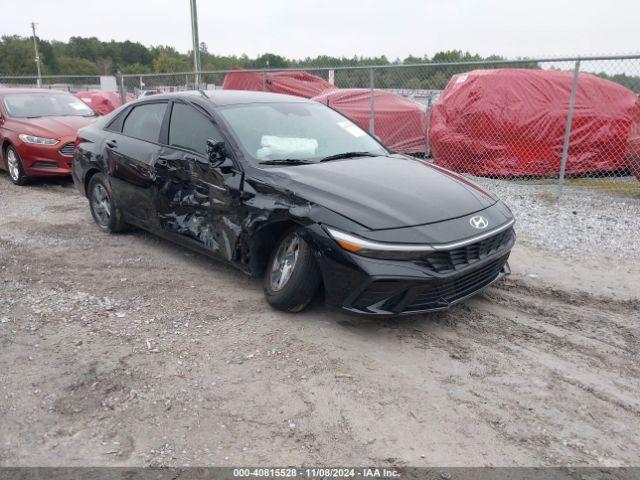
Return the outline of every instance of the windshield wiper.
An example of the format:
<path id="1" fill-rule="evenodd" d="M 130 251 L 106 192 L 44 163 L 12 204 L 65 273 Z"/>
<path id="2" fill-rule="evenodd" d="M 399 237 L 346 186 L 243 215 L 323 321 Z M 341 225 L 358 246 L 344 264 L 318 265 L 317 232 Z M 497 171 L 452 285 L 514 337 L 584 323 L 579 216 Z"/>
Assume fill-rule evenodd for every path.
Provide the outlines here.
<path id="1" fill-rule="evenodd" d="M 296 159 L 274 159 L 270 160 L 267 160 L 259 162 L 260 164 L 269 165 L 298 165 L 315 163 L 316 162 L 306 160 Z"/>
<path id="2" fill-rule="evenodd" d="M 374 157 L 379 155 L 369 152 L 365 151 L 359 152 L 356 151 L 352 152 L 346 152 L 328 156 L 321 159 L 320 162 L 330 161 L 334 160 L 351 158 L 362 157 Z"/>

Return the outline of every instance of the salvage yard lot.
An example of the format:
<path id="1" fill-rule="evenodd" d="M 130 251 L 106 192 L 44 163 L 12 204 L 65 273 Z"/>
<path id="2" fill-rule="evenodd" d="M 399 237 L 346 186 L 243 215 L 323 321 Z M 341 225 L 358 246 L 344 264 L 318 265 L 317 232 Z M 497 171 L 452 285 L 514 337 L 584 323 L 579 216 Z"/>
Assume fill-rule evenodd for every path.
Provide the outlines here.
<path id="1" fill-rule="evenodd" d="M 105 235 L 93 224 L 86 202 L 68 181 L 39 182 L 29 187 L 16 187 L 0 174 L 0 465 L 300 465 L 304 464 L 487 465 L 634 465 L 640 448 L 640 324 L 638 228 L 640 198 L 615 199 L 567 190 L 559 207 L 546 196 L 521 195 L 513 184 L 494 186 L 514 206 L 520 237 L 511 259 L 513 275 L 481 295 L 446 312 L 391 320 L 362 319 L 326 309 L 319 300 L 302 314 L 290 315 L 268 308 L 260 281 L 138 230 L 116 236 Z M 523 204 L 525 196 L 536 199 L 536 210 Z M 563 231 L 575 236 L 574 250 Z"/>

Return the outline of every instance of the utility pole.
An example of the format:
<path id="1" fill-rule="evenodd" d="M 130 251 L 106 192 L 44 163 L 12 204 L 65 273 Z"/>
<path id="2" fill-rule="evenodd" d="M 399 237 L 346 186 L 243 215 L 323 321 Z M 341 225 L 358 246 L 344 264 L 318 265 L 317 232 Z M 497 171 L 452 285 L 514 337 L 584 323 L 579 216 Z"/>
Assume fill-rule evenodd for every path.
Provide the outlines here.
<path id="1" fill-rule="evenodd" d="M 31 23 L 32 28 L 34 45 L 35 53 L 35 60 L 37 67 L 37 87 L 41 89 L 41 67 L 36 36 L 36 23 L 32 22 Z"/>
<path id="2" fill-rule="evenodd" d="M 198 28 L 197 11 L 196 0 L 190 0 L 191 12 L 192 39 L 193 43 L 193 55 L 194 69 L 195 85 L 196 89 L 200 89 L 200 55 L 199 51 L 200 45 L 199 41 Z"/>

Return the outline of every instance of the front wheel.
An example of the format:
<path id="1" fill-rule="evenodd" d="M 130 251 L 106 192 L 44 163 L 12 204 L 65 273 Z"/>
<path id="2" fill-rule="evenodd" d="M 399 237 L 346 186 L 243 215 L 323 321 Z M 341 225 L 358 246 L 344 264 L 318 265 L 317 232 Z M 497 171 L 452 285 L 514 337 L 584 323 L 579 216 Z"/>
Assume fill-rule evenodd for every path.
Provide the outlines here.
<path id="1" fill-rule="evenodd" d="M 118 207 L 114 204 L 112 192 L 103 174 L 96 174 L 90 179 L 88 190 L 88 195 L 91 213 L 94 220 L 98 227 L 109 233 L 115 233 L 123 231 L 127 226 L 122 219 L 122 213 Z"/>
<path id="2" fill-rule="evenodd" d="M 311 301 L 319 289 L 321 278 L 317 263 L 309 246 L 300 235 L 299 230 L 291 230 L 283 236 L 272 254 L 267 266 L 264 282 L 264 288 L 267 301 L 275 308 L 292 313 L 302 311 Z"/>
<path id="3" fill-rule="evenodd" d="M 6 166 L 10 177 L 12 182 L 17 185 L 22 186 L 28 184 L 29 178 L 25 175 L 23 167 L 22 162 L 17 152 L 12 145 L 6 148 L 5 156 Z"/>

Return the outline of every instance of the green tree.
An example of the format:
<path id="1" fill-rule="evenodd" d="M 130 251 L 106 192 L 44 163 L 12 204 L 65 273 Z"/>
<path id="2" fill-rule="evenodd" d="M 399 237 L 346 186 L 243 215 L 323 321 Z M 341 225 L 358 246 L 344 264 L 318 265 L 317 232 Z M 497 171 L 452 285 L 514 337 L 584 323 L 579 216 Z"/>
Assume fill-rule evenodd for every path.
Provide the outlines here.
<path id="1" fill-rule="evenodd" d="M 461 50 L 451 50 L 438 52 L 431 57 L 410 55 L 403 59 L 390 60 L 385 56 L 361 57 L 338 57 L 327 55 L 297 59 L 289 59 L 273 53 L 267 53 L 251 59 L 246 55 L 216 55 L 210 52 L 204 41 L 200 46 L 201 63 L 203 70 L 228 70 L 235 66 L 246 68 L 321 68 L 346 66 L 393 65 L 412 64 L 421 66 L 382 69 L 375 72 L 375 86 L 381 88 L 442 89 L 453 75 L 480 68 L 541 68 L 536 62 L 505 63 L 502 57 L 495 55 L 485 57 Z M 181 53 L 171 46 L 146 46 L 138 42 L 113 40 L 105 42 L 93 37 L 83 37 L 73 36 L 67 42 L 38 40 L 43 74 L 91 75 L 112 73 L 185 72 L 192 70 L 192 58 L 189 52 Z M 36 75 L 36 70 L 32 38 L 13 35 L 0 36 L 0 75 Z M 335 74 L 336 86 L 344 88 L 369 88 L 369 71 L 365 68 L 337 70 Z M 615 74 L 598 73 L 599 76 L 621 84 L 636 92 L 640 92 L 640 77 L 627 74 Z M 207 83 L 220 84 L 225 76 L 221 74 L 212 74 L 204 77 Z M 183 74 L 174 78 L 168 77 L 165 81 L 175 83 L 188 82 Z M 315 73 L 324 78 L 329 78 L 325 69 Z M 444 63 L 455 63 L 455 65 L 441 65 Z M 475 63 L 493 61 L 497 63 Z"/>
<path id="2" fill-rule="evenodd" d="M 103 43 L 95 37 L 86 38 L 73 36 L 69 40 L 66 53 L 69 57 L 73 57 L 85 59 L 94 62 L 100 57 L 104 56 L 104 47 Z"/>
<path id="3" fill-rule="evenodd" d="M 138 63 L 134 63 L 136 64 L 127 65 L 121 68 L 121 73 L 126 74 L 147 73 L 151 73 L 151 67 Z"/>
<path id="4" fill-rule="evenodd" d="M 423 87 L 423 86 L 420 79 L 416 77 L 411 77 L 406 81 L 405 88 L 412 89 L 419 89 Z"/>
<path id="5" fill-rule="evenodd" d="M 17 36 L 3 36 L 0 43 L 0 73 L 7 75 L 32 75 L 37 73 L 35 61 L 35 56 L 33 48 L 33 44 L 30 44 L 29 39 L 24 38 Z"/>
<path id="6" fill-rule="evenodd" d="M 91 76 L 98 75 L 98 69 L 95 63 L 87 59 L 72 57 L 60 57 L 58 62 L 61 73 L 72 75 L 84 75 Z"/>
<path id="7" fill-rule="evenodd" d="M 253 60 L 255 61 L 250 62 L 250 68 L 289 68 L 289 63 L 287 59 L 281 56 L 270 53 L 266 53 Z"/>
<path id="8" fill-rule="evenodd" d="M 114 68 L 113 60 L 109 57 L 104 58 L 98 58 L 95 63 L 95 64 L 100 75 L 112 75 Z"/>
<path id="9" fill-rule="evenodd" d="M 177 55 L 172 55 L 170 51 L 162 50 L 153 61 L 153 71 L 161 73 L 166 73 L 188 71 L 189 69 L 189 63 L 187 59 Z"/>

